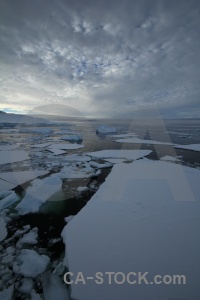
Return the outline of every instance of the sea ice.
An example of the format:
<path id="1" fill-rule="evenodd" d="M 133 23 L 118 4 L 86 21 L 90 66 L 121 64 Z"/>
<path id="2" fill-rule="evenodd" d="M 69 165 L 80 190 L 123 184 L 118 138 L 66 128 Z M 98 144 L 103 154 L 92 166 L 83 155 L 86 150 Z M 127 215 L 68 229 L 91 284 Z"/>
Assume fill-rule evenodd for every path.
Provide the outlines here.
<path id="1" fill-rule="evenodd" d="M 151 144 L 156 145 L 154 144 L 163 145 L 174 145 L 171 143 L 162 142 L 150 140 L 141 139 L 136 137 L 131 137 L 133 138 L 124 138 L 115 140 L 115 142 L 124 143 L 129 143 L 144 144 Z"/>
<path id="2" fill-rule="evenodd" d="M 45 134 L 50 134 L 54 131 L 50 128 L 43 127 L 45 128 L 39 127 L 41 128 L 20 128 L 19 132 L 22 133 L 30 133 Z"/>
<path id="3" fill-rule="evenodd" d="M 49 257 L 45 255 L 40 255 L 34 250 L 26 249 L 22 249 L 20 253 L 16 258 L 16 262 L 13 265 L 13 269 L 15 273 L 20 274 L 26 277 L 34 278 L 43 273 L 46 269 L 50 261 Z"/>
<path id="4" fill-rule="evenodd" d="M 68 143 L 70 144 L 64 143 L 66 144 L 59 143 L 61 144 L 52 144 L 50 147 L 46 148 L 48 150 L 52 152 L 56 155 L 67 153 L 64 151 L 61 150 L 74 150 L 79 149 L 84 147 L 84 145 L 77 144 L 75 143 L 72 144 Z"/>
<path id="5" fill-rule="evenodd" d="M 18 150 L 12 151 L 12 150 L 10 151 L 1 151 L 0 154 L 0 165 L 8 163 L 12 163 L 22 161 L 29 159 L 29 157 L 27 153 L 28 152 L 26 152 L 22 150 Z"/>
<path id="6" fill-rule="evenodd" d="M 18 145 L 0 145 L 0 151 L 7 151 L 13 150 L 18 148 Z M 1 155 L 1 152 L 0 153 Z"/>
<path id="7" fill-rule="evenodd" d="M 65 156 L 65 160 L 67 161 L 80 162 L 87 162 L 91 160 L 91 157 L 84 155 L 81 156 L 76 154 L 71 154 L 73 155 L 69 155 Z"/>
<path id="8" fill-rule="evenodd" d="M 90 152 L 87 153 L 87 155 L 94 157 L 105 159 L 112 158 L 121 158 L 129 160 L 135 160 L 143 157 L 148 155 L 153 151 L 149 150 L 142 150 L 138 149 L 140 150 L 105 150 Z"/>
<path id="9" fill-rule="evenodd" d="M 34 245 L 38 243 L 38 239 L 37 241 L 38 235 L 38 230 L 37 228 L 33 228 L 31 231 L 23 235 L 24 236 L 20 239 L 19 240 L 16 245 L 18 246 L 16 247 L 21 247 L 25 244 Z"/>
<path id="10" fill-rule="evenodd" d="M 41 205 L 45 203 L 49 198 L 53 196 L 61 190 L 62 186 L 62 180 L 57 177 L 52 175 L 52 176 L 46 178 L 42 180 L 36 179 L 33 181 L 32 186 L 31 186 L 26 190 L 26 194 L 22 201 L 16 206 L 16 210 L 17 208 L 19 214 L 22 215 L 29 213 L 33 213 L 39 211 Z"/>
<path id="11" fill-rule="evenodd" d="M 9 288 L 5 289 L 2 291 L 0 291 L 0 300 L 11 300 L 13 299 L 14 285 L 11 285 Z"/>
<path id="12" fill-rule="evenodd" d="M 161 156 L 160 160 L 167 161 L 173 161 L 178 162 L 181 160 L 176 157 L 168 156 L 167 155 L 162 157 Z"/>
<path id="13" fill-rule="evenodd" d="M 200 203 L 199 199 L 200 189 L 200 170 L 172 163 L 161 161 L 151 161 L 147 159 L 142 159 L 129 164 L 116 164 L 104 182 L 96 193 L 81 211 L 67 224 L 62 233 L 63 240 L 66 245 L 66 255 L 64 263 L 74 275 L 81 271 L 87 284 L 72 284 L 72 298 L 82 300 L 123 299 L 151 300 L 160 299 L 199 299 L 199 284 L 198 280 L 200 276 L 199 263 L 200 243 L 199 239 L 200 217 Z M 177 285 L 156 285 L 147 285 L 142 281 L 143 285 L 138 284 L 132 285 L 126 281 L 120 285 L 114 281 L 114 276 L 118 271 L 126 275 L 130 272 L 136 272 L 136 277 L 133 273 L 130 280 L 138 280 L 138 274 L 148 272 L 146 279 L 150 282 L 156 274 L 178 274 L 186 276 L 187 284 Z M 104 284 L 96 284 L 94 280 L 87 280 L 87 276 L 94 276 L 98 272 L 102 272 Z M 112 284 L 108 284 L 108 276 L 104 272 L 112 272 Z M 121 282 L 122 278 L 121 273 L 117 278 Z M 73 280 L 77 277 L 73 276 Z"/>
<path id="14" fill-rule="evenodd" d="M 24 183 L 34 179 L 40 176 L 44 176 L 44 175 L 48 174 L 48 171 L 32 170 L 34 171 L 24 171 L 12 172 L 8 172 L 0 173 L 0 179 L 2 179 L 6 181 L 15 185 L 15 186 L 20 185 Z"/>
<path id="15" fill-rule="evenodd" d="M 21 286 L 19 287 L 19 291 L 24 294 L 30 294 L 31 291 L 33 287 L 33 280 L 30 278 L 23 278 L 21 282 Z"/>

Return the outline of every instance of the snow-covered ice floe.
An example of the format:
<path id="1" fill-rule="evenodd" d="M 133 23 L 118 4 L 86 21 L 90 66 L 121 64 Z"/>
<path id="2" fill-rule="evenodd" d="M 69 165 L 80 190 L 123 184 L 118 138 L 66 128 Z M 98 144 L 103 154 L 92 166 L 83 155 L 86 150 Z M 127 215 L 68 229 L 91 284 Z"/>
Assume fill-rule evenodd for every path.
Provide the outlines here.
<path id="1" fill-rule="evenodd" d="M 46 269 L 50 261 L 49 257 L 45 255 L 40 255 L 34 250 L 26 249 L 22 249 L 20 253 L 16 258 L 16 261 L 13 266 L 13 269 L 15 273 L 23 275 L 25 277 L 29 277 L 34 278 L 43 273 Z"/>
<path id="2" fill-rule="evenodd" d="M 111 127 L 106 125 L 101 125 L 96 129 L 96 133 L 99 134 L 106 134 L 118 132 L 117 131 L 115 127 Z"/>
<path id="3" fill-rule="evenodd" d="M 162 142 L 150 140 L 141 139 L 137 137 L 132 137 L 130 138 L 124 138 L 115 140 L 115 142 L 124 143 L 128 143 L 143 144 L 151 144 L 156 145 L 154 144 L 163 145 L 174 145 L 171 143 Z"/>
<path id="4" fill-rule="evenodd" d="M 191 144 L 187 145 L 175 145 L 174 148 L 182 149 L 186 150 L 199 151 L 200 151 L 200 144 Z"/>
<path id="5" fill-rule="evenodd" d="M 36 148 L 45 148 L 51 145 L 53 143 L 41 143 L 37 144 L 31 145 L 31 147 Z"/>
<path id="6" fill-rule="evenodd" d="M 199 238 L 200 218 L 200 198 L 200 170 L 172 163 L 160 161 L 153 161 L 146 159 L 142 159 L 129 164 L 116 164 L 97 192 L 80 212 L 68 223 L 61 234 L 66 245 L 66 255 L 64 263 L 74 275 L 70 279 L 75 280 L 78 272 L 82 272 L 86 284 L 72 284 L 72 298 L 82 300 L 123 299 L 151 300 L 160 299 L 199 299 L 199 284 L 198 279 L 200 275 L 199 264 L 200 242 Z M 122 285 L 115 282 L 114 275 L 118 272 L 123 272 L 115 277 L 118 282 L 123 282 L 123 274 L 127 275 L 131 272 L 137 272 L 129 277 L 130 281 L 138 280 L 138 274 L 148 272 L 145 278 L 149 282 L 153 281 L 154 275 L 185 275 L 188 284 L 152 285 L 147 285 L 143 279 L 140 284 L 130 284 L 125 280 Z M 103 284 L 98 284 L 93 280 L 87 280 L 87 276 L 94 276 L 98 272 L 102 272 Z M 108 276 L 104 272 L 116 272 L 110 276 L 112 284 L 108 284 Z"/>
<path id="7" fill-rule="evenodd" d="M 69 155 L 65 156 L 65 160 L 67 161 L 80 162 L 87 162 L 91 160 L 91 157 L 90 157 L 86 155 L 82 155 L 72 154 L 73 155 Z"/>
<path id="8" fill-rule="evenodd" d="M 60 300 L 70 300 L 69 292 L 67 288 L 63 283 L 63 282 L 58 275 L 54 274 L 50 274 L 49 272 L 47 273 L 45 273 L 42 277 L 42 284 L 45 300 L 53 300 L 57 299 Z"/>
<path id="9" fill-rule="evenodd" d="M 26 152 L 22 150 L 5 151 L 7 150 L 3 151 L 0 151 L 0 165 L 8 163 L 12 163 L 22 161 L 29 159 L 29 157 L 27 153 L 28 152 Z"/>
<path id="10" fill-rule="evenodd" d="M 57 177 L 58 176 L 63 179 L 72 179 L 89 178 L 96 175 L 96 176 L 100 174 L 101 173 L 97 173 L 99 170 L 97 172 L 86 162 L 82 168 L 77 167 L 74 165 L 66 166 L 61 169 L 60 173 L 57 173 Z"/>
<path id="11" fill-rule="evenodd" d="M 62 180 L 56 176 L 52 175 L 52 176 L 46 178 L 42 180 L 38 179 L 35 179 L 30 187 L 26 190 L 26 194 L 24 198 L 22 200 L 16 207 L 17 210 L 20 215 L 25 215 L 23 214 L 38 212 L 41 206 L 52 197 L 58 193 L 59 193 L 62 187 Z"/>
<path id="12" fill-rule="evenodd" d="M 105 159 L 114 159 L 112 158 L 131 160 L 135 160 L 143 157 L 148 155 L 153 151 L 149 150 L 142 150 L 138 149 L 140 150 L 103 150 L 91 152 L 88 152 L 87 155 L 98 158 Z"/>

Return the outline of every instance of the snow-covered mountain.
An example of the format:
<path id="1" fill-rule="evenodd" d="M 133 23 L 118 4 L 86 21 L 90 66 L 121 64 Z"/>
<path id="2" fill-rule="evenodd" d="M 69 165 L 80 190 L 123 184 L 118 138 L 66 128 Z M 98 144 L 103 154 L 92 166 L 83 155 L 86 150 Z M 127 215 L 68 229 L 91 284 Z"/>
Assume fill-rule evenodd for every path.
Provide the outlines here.
<path id="1" fill-rule="evenodd" d="M 0 111 L 0 123 L 44 123 L 49 122 L 48 120 L 40 118 L 32 117 L 28 115 L 15 114 L 11 113 L 5 113 L 7 112 Z"/>

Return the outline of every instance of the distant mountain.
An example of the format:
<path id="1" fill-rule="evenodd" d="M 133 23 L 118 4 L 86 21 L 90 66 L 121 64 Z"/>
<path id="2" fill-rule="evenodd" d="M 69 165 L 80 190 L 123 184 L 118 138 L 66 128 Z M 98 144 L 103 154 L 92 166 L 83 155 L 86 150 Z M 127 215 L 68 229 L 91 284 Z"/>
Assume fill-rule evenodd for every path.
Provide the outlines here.
<path id="1" fill-rule="evenodd" d="M 15 114 L 11 113 L 7 113 L 3 111 L 0 111 L 0 123 L 27 123 L 31 124 L 42 123 L 48 123 L 49 121 L 43 118 L 38 118 L 27 115 Z"/>

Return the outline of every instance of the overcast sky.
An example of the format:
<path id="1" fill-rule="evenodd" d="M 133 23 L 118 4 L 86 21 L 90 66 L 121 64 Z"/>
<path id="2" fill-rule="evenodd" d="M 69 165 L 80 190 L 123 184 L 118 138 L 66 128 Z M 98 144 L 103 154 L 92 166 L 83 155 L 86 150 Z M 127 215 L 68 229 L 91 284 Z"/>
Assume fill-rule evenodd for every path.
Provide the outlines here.
<path id="1" fill-rule="evenodd" d="M 164 117 L 200 117 L 200 0 L 148 0 L 144 1 L 140 0 L 98 0 L 53 0 L 0 0 L 0 6 L 0 110 L 20 112 L 26 113 L 41 106 L 54 104 L 74 108 L 86 116 L 126 117 L 159 114 Z"/>

